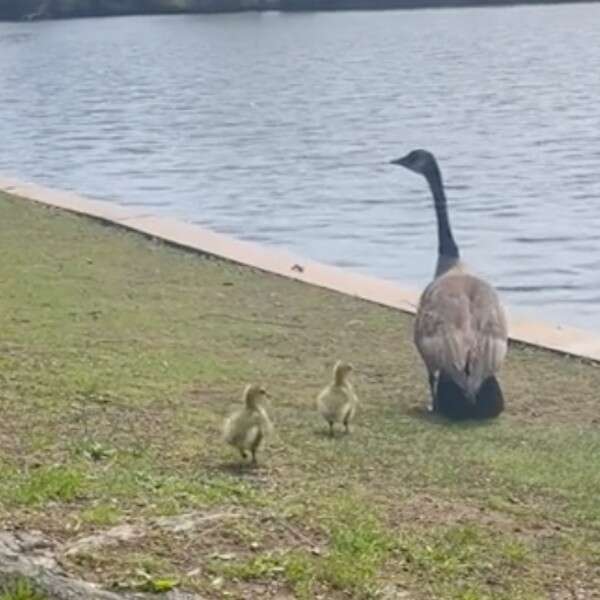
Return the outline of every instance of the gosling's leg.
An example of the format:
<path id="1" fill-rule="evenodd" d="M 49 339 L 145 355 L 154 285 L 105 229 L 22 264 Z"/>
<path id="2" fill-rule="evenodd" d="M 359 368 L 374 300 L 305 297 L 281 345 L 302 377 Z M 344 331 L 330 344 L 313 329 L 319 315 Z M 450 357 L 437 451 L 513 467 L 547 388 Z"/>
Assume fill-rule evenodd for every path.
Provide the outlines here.
<path id="1" fill-rule="evenodd" d="M 334 425 L 332 421 L 329 421 L 329 436 L 333 438 L 334 436 Z"/>
<path id="2" fill-rule="evenodd" d="M 256 467 L 258 465 L 256 457 L 256 453 L 259 447 L 262 440 L 262 433 L 259 432 L 256 437 L 251 446 L 251 450 L 252 460 L 251 462 L 252 466 Z"/>
<path id="3" fill-rule="evenodd" d="M 352 416 L 352 409 L 349 409 L 344 417 L 343 421 L 345 434 L 348 435 L 350 432 L 350 420 Z"/>

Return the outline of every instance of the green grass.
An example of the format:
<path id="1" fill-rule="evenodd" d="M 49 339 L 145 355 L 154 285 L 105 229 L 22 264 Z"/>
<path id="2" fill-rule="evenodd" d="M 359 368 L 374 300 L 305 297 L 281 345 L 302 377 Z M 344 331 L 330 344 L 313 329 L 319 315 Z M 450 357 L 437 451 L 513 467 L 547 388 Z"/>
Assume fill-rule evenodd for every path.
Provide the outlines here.
<path id="1" fill-rule="evenodd" d="M 536 585 L 532 585 L 528 579 L 529 570 L 534 564 L 534 552 L 524 542 L 505 533 L 491 533 L 486 529 L 474 524 L 436 528 L 423 536 L 408 535 L 402 540 L 402 550 L 405 561 L 421 580 L 427 582 L 431 593 L 444 598 L 460 600 L 467 598 L 541 599 L 543 597 Z M 510 580 L 497 577 L 498 573 L 511 573 Z"/>
<path id="2" fill-rule="evenodd" d="M 375 589 L 378 573 L 397 545 L 395 540 L 384 528 L 382 523 L 363 504 L 341 498 L 329 498 L 323 505 L 321 515 L 329 540 L 328 548 L 323 551 L 317 548 L 279 552 L 269 551 L 237 562 L 220 564 L 217 560 L 212 566 L 214 572 L 244 581 L 267 581 L 273 578 L 287 582 L 300 598 L 314 598 L 318 590 L 329 589 L 350 592 L 356 597 L 370 597 Z"/>
<path id="3" fill-rule="evenodd" d="M 118 524 L 121 519 L 122 515 L 118 508 L 109 504 L 98 504 L 100 505 L 93 506 L 82 511 L 81 518 L 84 523 L 104 527 L 110 526 Z"/>
<path id="4" fill-rule="evenodd" d="M 300 598 L 377 598 L 398 590 L 416 599 L 522 599 L 566 597 L 575 589 L 584 598 L 600 587 L 600 435 L 597 395 L 600 373 L 597 365 L 513 344 L 502 378 L 508 411 L 492 423 L 451 424 L 424 415 L 427 389 L 422 367 L 411 341 L 413 320 L 407 315 L 330 292 L 183 251 L 126 232 L 0 194 L 0 231 L 2 236 L 0 314 L 0 520 L 9 525 L 38 530 L 64 542 L 124 523 L 147 524 L 149 534 L 132 544 L 114 545 L 90 556 L 64 558 L 65 569 L 103 584 L 137 589 L 175 585 L 213 598 L 287 594 Z M 262 381 L 273 395 L 270 410 L 276 435 L 259 454 L 260 469 L 240 468 L 235 451 L 222 445 L 220 429 L 224 416 L 239 405 L 244 384 Z M 352 360 L 355 367 L 354 383 L 361 399 L 353 434 L 330 439 L 313 403 L 337 358 Z M 189 536 L 168 534 L 152 525 L 157 517 L 192 512 L 235 514 Z"/>
<path id="5" fill-rule="evenodd" d="M 13 578 L 2 582 L 0 579 L 0 600 L 48 600 L 46 595 L 43 594 L 36 589 L 29 580 L 22 578 Z"/>
<path id="6" fill-rule="evenodd" d="M 0 498 L 4 497 L 15 504 L 26 506 L 37 505 L 41 506 L 50 502 L 69 502 L 75 500 L 82 492 L 84 485 L 84 477 L 80 472 L 70 467 L 58 466 L 43 466 L 37 469 L 21 473 L 14 473 L 12 477 L 6 477 Z M 7 487 L 11 486 L 10 491 Z"/>

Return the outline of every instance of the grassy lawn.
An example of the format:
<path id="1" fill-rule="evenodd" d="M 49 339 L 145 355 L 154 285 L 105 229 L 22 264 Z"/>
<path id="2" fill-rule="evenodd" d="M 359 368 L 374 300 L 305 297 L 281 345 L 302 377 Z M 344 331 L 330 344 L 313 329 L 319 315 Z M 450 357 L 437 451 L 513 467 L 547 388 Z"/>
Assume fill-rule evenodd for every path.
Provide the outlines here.
<path id="1" fill-rule="evenodd" d="M 385 308 L 177 249 L 126 232 L 0 194 L 0 529 L 40 530 L 62 544 L 126 523 L 144 529 L 145 535 L 88 552 L 60 556 L 65 571 L 110 587 L 159 591 L 175 586 L 215 598 L 392 598 L 458 600 L 600 599 L 600 369 L 579 360 L 513 344 L 502 377 L 508 409 L 497 421 L 483 424 L 452 424 L 424 415 L 427 390 L 423 370 L 412 344 L 412 317 Z M 259 454 L 259 469 L 240 468 L 237 454 L 220 441 L 223 416 L 238 406 L 245 383 L 263 382 L 272 395 L 270 414 L 277 428 L 273 439 Z M 339 357 L 355 365 L 354 384 L 362 401 L 352 434 L 329 439 L 315 408 L 315 397 Z M 208 517 L 195 532 L 169 532 L 157 525 L 163 517 L 193 512 Z"/>

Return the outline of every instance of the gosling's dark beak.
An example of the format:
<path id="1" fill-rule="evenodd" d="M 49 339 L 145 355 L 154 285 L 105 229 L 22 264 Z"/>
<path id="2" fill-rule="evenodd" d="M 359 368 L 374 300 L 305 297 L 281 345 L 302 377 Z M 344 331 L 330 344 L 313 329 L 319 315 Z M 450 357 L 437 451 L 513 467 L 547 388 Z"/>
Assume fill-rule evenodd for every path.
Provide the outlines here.
<path id="1" fill-rule="evenodd" d="M 402 157 L 390 161 L 390 164 L 407 167 L 406 166 L 406 157 Z"/>

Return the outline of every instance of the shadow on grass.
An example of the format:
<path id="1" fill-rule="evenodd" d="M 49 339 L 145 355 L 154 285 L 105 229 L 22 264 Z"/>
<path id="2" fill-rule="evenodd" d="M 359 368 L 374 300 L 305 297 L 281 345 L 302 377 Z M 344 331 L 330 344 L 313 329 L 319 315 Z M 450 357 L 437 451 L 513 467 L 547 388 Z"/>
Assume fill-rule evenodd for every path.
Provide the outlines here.
<path id="1" fill-rule="evenodd" d="M 498 423 L 498 418 L 483 419 L 469 418 L 471 419 L 456 420 L 450 419 L 438 414 L 431 412 L 425 407 L 415 405 L 407 409 L 406 414 L 411 417 L 428 424 L 436 426 L 444 426 L 453 428 L 468 429 L 476 429 L 489 427 Z"/>
<path id="2" fill-rule="evenodd" d="M 316 428 L 312 430 L 314 436 L 324 440 L 329 440 L 333 442 L 340 439 L 346 439 L 352 436 L 352 432 L 348 433 L 342 430 L 335 430 L 332 436 L 328 429 L 318 428 L 317 430 Z"/>
<path id="3" fill-rule="evenodd" d="M 213 464 L 208 470 L 217 473 L 250 481 L 254 483 L 259 483 L 267 481 L 272 470 L 270 465 L 260 463 L 256 464 L 231 461 L 229 462 L 222 462 L 217 464 Z"/>
<path id="4" fill-rule="evenodd" d="M 242 475 L 258 471 L 262 468 L 260 464 L 254 464 L 250 462 L 244 462 L 240 461 L 232 461 L 222 462 L 212 466 L 212 470 L 231 475 Z"/>

